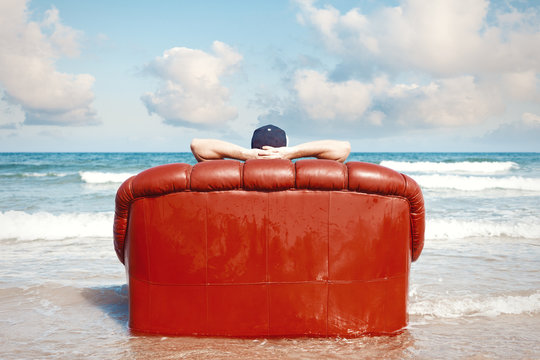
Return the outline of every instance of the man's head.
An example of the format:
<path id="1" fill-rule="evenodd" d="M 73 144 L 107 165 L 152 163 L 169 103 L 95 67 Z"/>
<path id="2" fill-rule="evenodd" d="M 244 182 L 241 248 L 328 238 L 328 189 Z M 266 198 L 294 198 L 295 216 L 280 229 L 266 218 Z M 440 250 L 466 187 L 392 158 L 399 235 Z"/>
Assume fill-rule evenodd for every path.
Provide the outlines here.
<path id="1" fill-rule="evenodd" d="M 278 127 L 270 124 L 261 127 L 255 130 L 253 134 L 251 144 L 251 148 L 257 148 L 262 149 L 263 146 L 282 147 L 287 146 L 287 137 L 285 131 Z"/>

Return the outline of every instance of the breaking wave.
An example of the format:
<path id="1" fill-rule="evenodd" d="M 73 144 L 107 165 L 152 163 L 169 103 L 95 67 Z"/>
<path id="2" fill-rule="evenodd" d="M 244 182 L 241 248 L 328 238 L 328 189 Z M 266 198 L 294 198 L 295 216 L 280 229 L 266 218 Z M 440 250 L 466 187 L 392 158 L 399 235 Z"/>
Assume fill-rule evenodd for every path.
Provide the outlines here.
<path id="1" fill-rule="evenodd" d="M 121 183 L 123 182 L 134 174 L 130 173 L 118 173 L 106 172 L 84 171 L 80 171 L 79 174 L 83 182 L 90 184 L 94 184 L 117 183 Z"/>
<path id="2" fill-rule="evenodd" d="M 414 300 L 414 295 L 411 299 L 408 310 L 410 314 L 415 315 L 430 316 L 440 318 L 455 318 L 479 316 L 487 316 L 491 317 L 500 315 L 509 314 L 517 315 L 522 314 L 531 314 L 540 312 L 540 292 L 536 292 L 530 295 L 511 295 L 491 296 L 471 295 L 458 298 L 439 298 L 427 300 Z"/>
<path id="3" fill-rule="evenodd" d="M 402 172 L 411 173 L 443 173 L 466 174 L 502 174 L 510 172 L 508 171 L 519 169 L 519 165 L 517 163 L 509 161 L 501 162 L 490 162 L 486 161 L 480 162 L 473 162 L 469 161 L 459 162 L 411 162 L 389 161 L 381 161 L 380 165 Z"/>
<path id="4" fill-rule="evenodd" d="M 83 213 L 75 213 L 53 214 L 46 212 L 40 212 L 32 214 L 20 211 L 8 211 L 4 212 L 0 212 L 0 239 L 34 240 L 41 239 L 60 239 L 80 237 L 112 237 L 113 212 Z"/>
<path id="5" fill-rule="evenodd" d="M 461 239 L 473 237 L 506 237 L 519 238 L 536 239 L 540 238 L 540 223 L 537 219 L 531 218 L 529 219 L 525 218 L 520 221 L 508 222 L 481 220 L 435 219 L 427 221 L 425 235 L 426 239 Z"/>
<path id="6" fill-rule="evenodd" d="M 528 178 L 519 176 L 503 177 L 475 176 L 443 175 L 416 175 L 412 177 L 417 181 L 422 188 L 431 189 L 449 189 L 465 191 L 479 191 L 491 189 L 514 190 L 531 191 L 540 192 L 540 178 Z"/>

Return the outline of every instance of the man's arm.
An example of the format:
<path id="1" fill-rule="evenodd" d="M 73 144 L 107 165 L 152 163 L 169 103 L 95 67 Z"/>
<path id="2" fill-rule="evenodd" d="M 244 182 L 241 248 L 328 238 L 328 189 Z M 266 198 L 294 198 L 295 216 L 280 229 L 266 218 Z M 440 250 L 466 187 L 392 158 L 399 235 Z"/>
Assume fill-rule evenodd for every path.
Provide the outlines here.
<path id="1" fill-rule="evenodd" d="M 321 159 L 327 159 L 344 162 L 350 154 L 351 148 L 349 141 L 325 140 L 321 140 L 300 144 L 295 146 L 275 148 L 267 146 L 263 147 L 263 149 L 267 150 L 274 154 L 278 154 L 279 157 L 292 160 L 293 159 L 305 157 L 315 157 Z"/>
<path id="2" fill-rule="evenodd" d="M 203 161 L 230 158 L 244 161 L 250 159 L 273 159 L 278 158 L 290 160 L 305 157 L 315 157 L 321 159 L 328 159 L 343 162 L 347 159 L 351 149 L 349 141 L 325 140 L 316 141 L 300 144 L 295 146 L 274 148 L 270 146 L 266 146 L 261 149 L 248 149 L 225 141 L 214 139 L 193 139 L 191 143 L 191 150 L 194 156 L 199 162 Z"/>
<path id="3" fill-rule="evenodd" d="M 267 153 L 267 151 L 259 149 L 247 149 L 232 143 L 215 139 L 193 139 L 191 143 L 191 150 L 195 158 L 200 162 L 210 160 L 215 160 L 228 158 L 232 159 L 243 160 L 260 158 L 262 154 Z"/>

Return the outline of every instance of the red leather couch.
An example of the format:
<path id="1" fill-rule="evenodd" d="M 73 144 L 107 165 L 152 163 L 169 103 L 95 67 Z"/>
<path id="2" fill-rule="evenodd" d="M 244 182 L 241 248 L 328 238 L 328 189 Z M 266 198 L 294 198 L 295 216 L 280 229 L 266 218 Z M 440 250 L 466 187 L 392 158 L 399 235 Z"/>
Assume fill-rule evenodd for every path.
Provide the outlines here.
<path id="1" fill-rule="evenodd" d="M 416 260 L 422 251 L 425 222 L 423 196 L 417 183 L 407 176 L 376 164 L 305 159 L 293 163 L 287 160 L 251 160 L 244 163 L 232 160 L 209 161 L 194 165 L 172 164 L 151 168 L 125 181 L 117 191 L 114 227 L 114 244 L 119 260 L 125 264 L 129 289 L 129 327 L 136 332 L 184 335 L 239 336 L 351 336 L 395 333 L 406 326 L 408 281 L 411 262 Z"/>

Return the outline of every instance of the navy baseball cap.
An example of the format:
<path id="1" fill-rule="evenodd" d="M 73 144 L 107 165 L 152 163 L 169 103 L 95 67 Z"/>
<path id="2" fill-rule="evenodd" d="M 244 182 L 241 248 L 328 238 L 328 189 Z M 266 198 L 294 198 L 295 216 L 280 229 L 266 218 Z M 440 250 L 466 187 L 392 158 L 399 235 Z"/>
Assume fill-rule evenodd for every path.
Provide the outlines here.
<path id="1" fill-rule="evenodd" d="M 261 127 L 255 130 L 253 134 L 251 144 L 251 148 L 257 148 L 262 149 L 263 146 L 282 147 L 287 146 L 287 137 L 285 131 L 278 127 L 270 124 Z"/>

